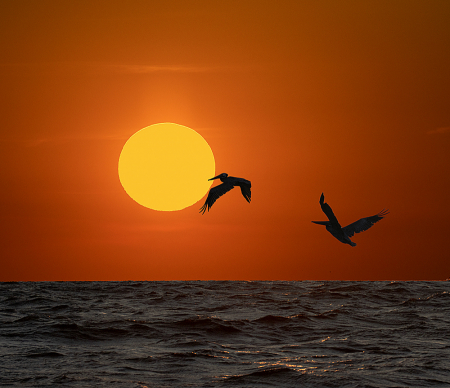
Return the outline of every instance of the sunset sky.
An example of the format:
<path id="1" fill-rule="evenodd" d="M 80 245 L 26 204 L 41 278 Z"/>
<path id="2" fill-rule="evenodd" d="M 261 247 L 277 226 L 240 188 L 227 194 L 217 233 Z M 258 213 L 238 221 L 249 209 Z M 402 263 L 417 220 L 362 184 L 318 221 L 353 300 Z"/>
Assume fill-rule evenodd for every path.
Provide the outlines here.
<path id="1" fill-rule="evenodd" d="M 1 222 L 0 281 L 75 280 L 441 280 L 450 278 L 450 1 L 438 1 L 111 1 L 5 1 L 0 2 L 0 56 L 1 98 L 0 131 Z M 248 205 L 237 188 L 218 200 L 206 215 L 198 214 L 206 196 L 190 207 L 176 212 L 157 212 L 133 202 L 123 189 L 118 178 L 118 158 L 127 139 L 143 127 L 166 122 L 181 124 L 198 132 L 211 145 L 217 170 L 252 181 L 252 202 Z M 356 247 L 342 244 L 311 220 L 327 220 L 318 203 L 322 191 L 343 226 L 388 207 L 390 214 L 368 231 L 353 236 Z"/>

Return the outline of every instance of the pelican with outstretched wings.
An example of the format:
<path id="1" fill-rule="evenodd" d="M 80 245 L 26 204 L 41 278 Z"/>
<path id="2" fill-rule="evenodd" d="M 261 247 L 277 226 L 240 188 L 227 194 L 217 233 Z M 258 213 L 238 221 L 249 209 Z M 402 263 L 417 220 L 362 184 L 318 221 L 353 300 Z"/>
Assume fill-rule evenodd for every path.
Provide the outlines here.
<path id="1" fill-rule="evenodd" d="M 359 233 L 367 230 L 377 222 L 384 218 L 390 211 L 384 209 L 376 215 L 360 219 L 357 221 L 344 227 L 340 225 L 330 206 L 324 202 L 324 194 L 322 193 L 319 202 L 322 210 L 330 221 L 312 221 L 313 223 L 326 226 L 326 230 L 328 231 L 337 239 L 342 243 L 351 245 L 353 247 L 357 245 L 349 239 L 356 233 Z"/>
<path id="2" fill-rule="evenodd" d="M 251 200 L 251 182 L 245 179 L 229 176 L 225 172 L 210 179 L 208 180 L 220 179 L 223 184 L 213 187 L 209 192 L 207 198 L 204 204 L 200 209 L 200 213 L 204 214 L 206 210 L 210 209 L 217 199 L 232 189 L 236 186 L 239 186 L 242 194 L 249 204 Z"/>

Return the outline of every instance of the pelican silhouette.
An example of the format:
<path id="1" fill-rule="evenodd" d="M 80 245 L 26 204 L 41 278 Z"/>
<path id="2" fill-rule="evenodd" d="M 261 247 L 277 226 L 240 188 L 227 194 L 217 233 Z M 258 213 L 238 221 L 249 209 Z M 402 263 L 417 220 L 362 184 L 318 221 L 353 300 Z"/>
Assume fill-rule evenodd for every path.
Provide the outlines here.
<path id="1" fill-rule="evenodd" d="M 204 204 L 200 209 L 200 213 L 204 214 L 206 210 L 210 209 L 217 199 L 232 189 L 236 186 L 240 186 L 242 194 L 249 204 L 251 200 L 251 182 L 245 179 L 229 176 L 225 172 L 210 179 L 208 180 L 220 179 L 223 183 L 210 189 L 206 200 Z"/>
<path id="2" fill-rule="evenodd" d="M 384 209 L 376 215 L 360 219 L 357 221 L 342 228 L 332 210 L 328 204 L 324 202 L 324 194 L 322 194 L 319 202 L 322 210 L 330 221 L 312 221 L 313 223 L 326 226 L 326 230 L 330 232 L 334 237 L 344 244 L 348 244 L 353 247 L 358 245 L 349 239 L 356 233 L 359 233 L 367 230 L 389 213 L 389 211 Z"/>

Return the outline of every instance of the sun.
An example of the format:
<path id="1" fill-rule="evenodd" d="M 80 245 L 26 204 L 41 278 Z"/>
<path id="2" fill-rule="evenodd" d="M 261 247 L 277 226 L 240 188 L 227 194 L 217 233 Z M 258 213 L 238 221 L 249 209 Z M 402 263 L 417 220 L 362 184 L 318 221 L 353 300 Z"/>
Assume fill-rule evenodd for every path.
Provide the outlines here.
<path id="1" fill-rule="evenodd" d="M 211 148 L 201 135 L 186 126 L 170 123 L 160 123 L 143 128 L 130 137 L 125 144 L 119 157 L 118 170 L 120 182 L 128 195 L 139 204 L 150 209 L 161 211 L 177 211 L 193 205 L 205 195 L 212 183 L 209 179 L 215 175 L 215 161 Z"/>

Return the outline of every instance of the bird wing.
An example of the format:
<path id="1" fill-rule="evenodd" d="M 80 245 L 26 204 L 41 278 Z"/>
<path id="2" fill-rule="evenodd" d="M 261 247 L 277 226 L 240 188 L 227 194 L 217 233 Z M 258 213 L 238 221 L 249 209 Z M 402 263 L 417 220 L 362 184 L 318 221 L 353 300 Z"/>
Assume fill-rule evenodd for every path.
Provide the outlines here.
<path id="1" fill-rule="evenodd" d="M 242 182 L 238 182 L 237 185 L 239 185 L 241 190 L 241 192 L 245 199 L 250 203 L 251 199 L 251 182 L 244 179 L 242 179 Z"/>
<path id="2" fill-rule="evenodd" d="M 328 204 L 324 202 L 324 195 L 323 192 L 321 196 L 319 202 L 322 210 L 328 218 L 331 223 L 334 224 L 340 228 L 342 228 L 341 227 L 338 221 L 331 208 Z"/>
<path id="3" fill-rule="evenodd" d="M 351 238 L 355 233 L 359 233 L 367 230 L 371 227 L 377 222 L 385 217 L 390 211 L 384 209 L 376 215 L 364 218 L 361 219 L 353 223 L 348 225 L 343 228 L 344 232 Z"/>
<path id="4" fill-rule="evenodd" d="M 227 183 L 223 183 L 219 185 L 212 188 L 209 192 L 206 200 L 204 204 L 200 209 L 200 211 L 203 215 L 206 210 L 210 211 L 209 210 L 218 198 L 223 195 L 235 187 L 231 184 Z"/>

